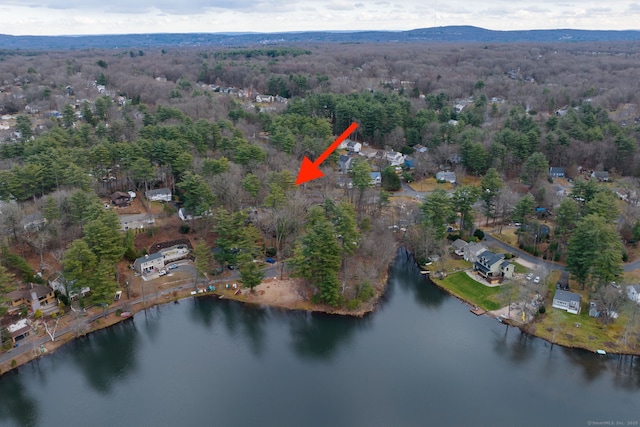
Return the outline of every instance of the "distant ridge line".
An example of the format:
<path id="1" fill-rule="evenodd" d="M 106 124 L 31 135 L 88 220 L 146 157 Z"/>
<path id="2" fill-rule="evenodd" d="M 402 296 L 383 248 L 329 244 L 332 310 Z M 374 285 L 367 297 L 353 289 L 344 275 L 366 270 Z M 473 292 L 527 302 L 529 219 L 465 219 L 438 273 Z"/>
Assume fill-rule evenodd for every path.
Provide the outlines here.
<path id="1" fill-rule="evenodd" d="M 267 33 L 234 32 L 214 33 L 163 33 L 100 35 L 34 36 L 24 36 L 0 35 L 0 49 L 11 50 L 43 50 L 48 49 L 59 50 L 96 48 L 101 49 L 130 48 L 159 48 L 177 46 L 232 46 L 255 45 L 273 45 L 289 43 L 365 43 L 369 42 L 386 43 L 462 42 L 467 43 L 502 43 L 535 42 L 539 43 L 566 42 L 640 41 L 640 30 L 590 30 L 568 29 L 534 30 L 492 30 L 471 26 L 446 26 L 416 29 L 405 31 L 314 31 Z"/>

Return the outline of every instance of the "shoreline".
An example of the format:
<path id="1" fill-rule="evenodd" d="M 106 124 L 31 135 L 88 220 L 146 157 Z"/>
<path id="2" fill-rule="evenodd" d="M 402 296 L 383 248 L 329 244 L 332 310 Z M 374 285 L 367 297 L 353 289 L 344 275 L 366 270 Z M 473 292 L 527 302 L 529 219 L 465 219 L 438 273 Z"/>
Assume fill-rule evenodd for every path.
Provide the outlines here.
<path id="1" fill-rule="evenodd" d="M 554 345 L 574 350 L 581 350 L 596 354 L 599 349 L 594 347 L 588 347 L 582 344 L 576 344 L 572 345 L 564 343 L 554 342 L 543 336 L 536 333 L 535 328 L 531 329 L 532 323 L 520 323 L 516 322 L 511 318 L 503 317 L 495 313 L 505 309 L 505 306 L 497 310 L 486 311 L 484 314 L 491 318 L 511 327 L 517 328 L 522 332 L 528 335 L 545 341 L 554 346 Z M 470 307 L 470 311 L 477 306 L 474 302 L 466 299 L 460 296 L 445 286 L 439 283 L 439 279 L 433 279 L 429 276 L 424 278 L 428 280 L 434 285 L 449 295 L 457 299 Z M 610 351 L 606 351 L 606 354 L 625 356 L 640 356 L 640 349 L 636 352 Z M 416 266 L 420 267 L 416 261 Z"/>
<path id="2" fill-rule="evenodd" d="M 61 347 L 75 340 L 131 319 L 137 314 L 147 309 L 173 302 L 176 303 L 191 297 L 196 298 L 208 296 L 231 300 L 250 305 L 276 308 L 293 311 L 302 311 L 332 315 L 348 316 L 362 318 L 372 313 L 377 307 L 387 290 L 389 274 L 387 269 L 375 288 L 375 294 L 371 299 L 354 310 L 314 304 L 301 297 L 294 301 L 290 299 L 283 301 L 271 301 L 266 298 L 261 298 L 265 293 L 264 287 L 269 288 L 272 284 L 280 282 L 290 282 L 292 279 L 266 279 L 259 285 L 255 287 L 253 292 L 245 288 L 237 288 L 242 291 L 236 295 L 234 289 L 218 289 L 212 292 L 200 292 L 192 295 L 192 289 L 171 289 L 153 299 L 144 300 L 144 307 L 142 301 L 129 302 L 125 299 L 123 303 L 130 303 L 130 316 L 124 317 L 117 315 L 118 310 L 125 312 L 119 307 L 112 307 L 104 316 L 100 316 L 100 310 L 92 309 L 92 317 L 98 316 L 88 324 L 88 330 L 76 335 L 73 329 L 57 335 L 55 341 L 51 341 L 46 333 L 40 333 L 32 338 L 37 342 L 47 338 L 43 344 L 25 343 L 25 347 L 33 347 L 0 364 L 0 377 L 11 372 L 15 372 L 20 367 L 30 362 L 53 353 Z M 13 348 L 1 355 L 12 354 Z M 44 353 L 39 351 L 38 348 L 45 348 Z M 15 365 L 11 365 L 15 359 Z"/>

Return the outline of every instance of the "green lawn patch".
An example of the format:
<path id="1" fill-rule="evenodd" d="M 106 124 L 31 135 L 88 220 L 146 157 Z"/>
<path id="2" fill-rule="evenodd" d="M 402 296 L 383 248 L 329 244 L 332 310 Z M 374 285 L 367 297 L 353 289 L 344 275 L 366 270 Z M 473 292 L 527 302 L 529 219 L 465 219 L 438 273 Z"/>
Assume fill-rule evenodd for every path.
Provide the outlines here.
<path id="1" fill-rule="evenodd" d="M 488 287 L 472 279 L 466 272 L 462 271 L 449 275 L 445 280 L 435 280 L 438 284 L 446 289 L 456 296 L 472 304 L 489 311 L 498 309 L 502 305 L 498 302 L 501 291 L 501 287 Z"/>

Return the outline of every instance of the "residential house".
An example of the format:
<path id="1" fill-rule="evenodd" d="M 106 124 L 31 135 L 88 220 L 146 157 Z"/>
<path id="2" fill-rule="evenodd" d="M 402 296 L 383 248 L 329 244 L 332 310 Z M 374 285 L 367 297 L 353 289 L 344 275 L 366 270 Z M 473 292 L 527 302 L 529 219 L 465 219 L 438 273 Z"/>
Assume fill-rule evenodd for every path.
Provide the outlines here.
<path id="1" fill-rule="evenodd" d="M 28 323 L 28 319 L 24 318 L 14 323 L 7 326 L 7 330 L 11 336 L 12 344 L 14 346 L 21 340 L 30 335 L 31 329 L 30 325 Z"/>
<path id="2" fill-rule="evenodd" d="M 28 284 L 26 288 L 19 289 L 11 292 L 6 295 L 9 300 L 9 311 L 17 311 L 21 305 L 25 305 L 29 307 L 31 312 L 35 313 L 38 309 L 45 314 L 50 314 L 58 311 L 58 302 L 53 289 L 49 287 L 35 284 Z"/>
<path id="3" fill-rule="evenodd" d="M 171 189 L 167 188 L 158 188 L 160 189 L 149 190 L 145 192 L 145 195 L 149 201 L 163 201 L 170 202 L 172 199 L 172 194 Z"/>
<path id="4" fill-rule="evenodd" d="M 347 177 L 338 177 L 337 182 L 337 183 L 340 188 L 344 188 L 351 189 L 353 188 L 353 183 L 351 178 Z"/>
<path id="5" fill-rule="evenodd" d="M 165 264 L 163 255 L 160 251 L 159 253 L 145 255 L 145 256 L 138 258 L 134 261 L 134 267 L 135 271 L 141 274 L 146 275 L 157 271 L 163 268 Z"/>
<path id="6" fill-rule="evenodd" d="M 270 103 L 274 102 L 274 97 L 270 95 L 257 95 L 256 98 L 256 102 L 261 103 Z"/>
<path id="7" fill-rule="evenodd" d="M 339 168 L 342 174 L 343 173 L 347 173 L 351 168 L 352 157 L 346 155 L 342 155 L 339 157 L 338 164 Z"/>
<path id="8" fill-rule="evenodd" d="M 404 155 L 402 153 L 394 151 L 391 151 L 386 153 L 386 158 L 388 162 L 389 162 L 391 166 L 399 166 L 403 164 L 405 159 Z"/>
<path id="9" fill-rule="evenodd" d="M 514 272 L 515 266 L 507 261 L 504 260 L 504 254 L 497 254 L 490 251 L 485 251 L 479 255 L 473 267 L 475 271 L 479 273 L 484 279 L 490 282 L 496 282 L 501 280 L 504 278 L 511 278 Z"/>
<path id="10" fill-rule="evenodd" d="M 636 303 L 640 303 L 640 284 L 636 284 L 638 285 L 631 285 L 627 287 L 627 295 L 630 300 Z"/>
<path id="11" fill-rule="evenodd" d="M 447 171 L 441 171 L 436 173 L 436 180 L 439 181 L 446 181 L 451 183 L 454 184 L 456 183 L 456 176 L 455 172 Z"/>
<path id="12" fill-rule="evenodd" d="M 411 170 L 415 168 L 415 159 L 407 156 L 405 158 L 404 164 L 403 166 Z"/>
<path id="13" fill-rule="evenodd" d="M 552 307 L 564 310 L 570 313 L 575 314 L 579 314 L 581 310 L 581 295 L 567 291 L 557 289 L 552 302 Z"/>
<path id="14" fill-rule="evenodd" d="M 600 313 L 597 309 L 597 304 L 593 301 L 592 300 L 589 304 L 589 313 L 588 313 L 590 317 L 599 317 Z"/>
<path id="15" fill-rule="evenodd" d="M 480 243 L 468 243 L 463 249 L 463 258 L 467 261 L 473 263 L 477 261 L 478 257 L 482 252 L 486 251 L 486 248 Z"/>
<path id="16" fill-rule="evenodd" d="M 48 281 L 49 285 L 53 290 L 58 292 L 63 295 L 67 296 L 67 289 L 68 285 L 72 287 L 73 281 L 65 284 L 65 280 L 62 275 L 58 275 L 55 279 Z M 76 300 L 78 296 L 84 297 L 92 291 L 90 287 L 82 287 L 79 293 L 74 290 L 69 289 L 69 293 L 68 297 L 72 300 Z"/>
<path id="17" fill-rule="evenodd" d="M 600 182 L 608 182 L 609 180 L 609 173 L 606 171 L 596 171 L 592 172 L 591 177 L 596 179 Z"/>
<path id="18" fill-rule="evenodd" d="M 359 153 L 362 149 L 362 144 L 358 142 L 349 140 L 347 143 L 346 149 L 351 152 L 355 153 Z"/>
<path id="19" fill-rule="evenodd" d="M 452 244 L 453 249 L 455 254 L 462 257 L 464 256 L 464 248 L 468 243 L 465 241 L 461 239 L 456 239 Z"/>
<path id="20" fill-rule="evenodd" d="M 549 176 L 553 178 L 564 178 L 565 176 L 565 171 L 563 167 L 550 167 L 549 170 Z"/>
<path id="21" fill-rule="evenodd" d="M 566 188 L 558 184 L 554 184 L 553 186 L 553 190 L 557 197 L 563 197 L 567 196 L 568 192 Z"/>
<path id="22" fill-rule="evenodd" d="M 130 205 L 131 203 L 131 198 L 129 193 L 127 192 L 123 192 L 117 191 L 112 194 L 111 193 L 110 199 L 112 204 L 118 207 L 125 207 Z"/>
<path id="23" fill-rule="evenodd" d="M 420 144 L 417 144 L 413 146 L 414 150 L 415 151 L 419 153 L 423 153 L 427 152 L 427 147 L 424 146 Z"/>
<path id="24" fill-rule="evenodd" d="M 28 232 L 33 232 L 41 230 L 47 222 L 47 219 L 40 212 L 36 212 L 38 213 L 31 214 L 24 217 L 22 221 L 23 229 Z"/>
<path id="25" fill-rule="evenodd" d="M 371 172 L 370 175 L 371 181 L 371 185 L 374 186 L 380 186 L 381 184 L 381 172 Z"/>

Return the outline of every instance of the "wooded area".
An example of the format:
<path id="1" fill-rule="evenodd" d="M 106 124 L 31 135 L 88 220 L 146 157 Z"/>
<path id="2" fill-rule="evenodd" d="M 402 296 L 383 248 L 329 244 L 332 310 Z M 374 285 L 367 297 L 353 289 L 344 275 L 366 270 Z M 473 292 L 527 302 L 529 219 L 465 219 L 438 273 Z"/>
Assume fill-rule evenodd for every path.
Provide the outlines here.
<path id="1" fill-rule="evenodd" d="M 272 256 L 313 287 L 317 303 L 354 307 L 366 300 L 394 255 L 398 228 L 422 258 L 445 253 L 444 245 L 451 223 L 469 237 L 482 222 L 498 224 L 512 220 L 535 227 L 543 210 L 555 223 L 541 253 L 531 231 L 518 237 L 522 247 L 551 259 L 577 262 L 574 274 L 583 283 L 606 283 L 616 276 L 625 251 L 621 243 L 639 240 L 638 193 L 640 119 L 637 68 L 639 54 L 634 43 L 480 45 L 476 44 L 348 44 L 236 49 L 91 50 L 46 52 L 0 51 L 0 194 L 2 218 L 2 262 L 0 294 L 6 294 L 22 282 L 43 281 L 61 271 L 75 289 L 91 284 L 93 303 L 107 303 L 120 284 L 113 266 L 126 257 L 129 263 L 149 249 L 137 246 L 133 231 L 123 232 L 116 212 L 103 204 L 115 192 L 136 192 L 141 200 L 149 189 L 170 188 L 174 198 L 163 211 L 168 216 L 181 206 L 194 218 L 179 228 L 214 243 L 213 259 L 198 268 L 204 272 L 229 265 L 239 267 L 247 283 L 260 283 L 252 260 Z M 302 157 L 316 158 L 353 121 L 360 126 L 350 138 L 364 147 L 350 168 L 340 171 L 338 153 L 323 164 L 324 178 L 297 188 L 293 183 Z M 612 250 L 611 265 L 592 268 L 592 258 L 578 262 L 567 246 L 588 223 L 603 228 L 615 223 L 613 242 L 601 251 Z M 400 189 L 398 178 L 411 183 L 444 171 L 455 172 L 458 184 L 453 192 L 434 191 L 418 207 L 401 198 L 390 200 L 387 191 Z M 562 184 L 549 175 L 550 167 L 563 169 Z M 371 181 L 376 171 L 382 172 L 381 187 Z M 50 254 L 56 265 L 46 264 L 42 253 Z M 403 159 L 402 164 L 389 164 L 392 156 Z M 467 177 L 476 184 L 460 185 Z"/>

